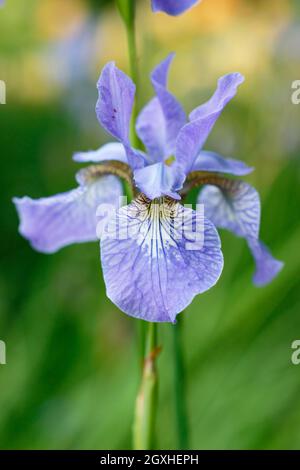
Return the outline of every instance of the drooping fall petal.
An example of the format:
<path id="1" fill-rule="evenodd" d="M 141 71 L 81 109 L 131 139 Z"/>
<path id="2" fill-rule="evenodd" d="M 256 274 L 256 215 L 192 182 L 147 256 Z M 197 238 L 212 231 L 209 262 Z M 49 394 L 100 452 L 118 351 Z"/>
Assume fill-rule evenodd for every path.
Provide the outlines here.
<path id="1" fill-rule="evenodd" d="M 267 248 L 259 239 L 260 217 L 260 200 L 257 191 L 250 185 L 242 181 L 232 180 L 228 180 L 226 187 L 221 188 L 210 185 L 205 186 L 200 195 L 198 201 L 204 205 L 204 213 L 217 227 L 226 229 L 231 231 L 238 236 L 245 238 L 253 256 L 256 264 L 256 272 L 253 278 L 254 283 L 258 285 L 263 285 L 271 281 L 279 272 L 283 268 L 283 263 L 275 259 Z"/>
<path id="2" fill-rule="evenodd" d="M 19 231 L 22 236 L 29 240 L 32 246 L 37 250 L 46 253 L 53 253 L 65 246 L 72 244 L 97 240 L 96 228 L 98 220 L 96 214 L 97 209 L 100 204 L 110 204 L 114 207 L 119 207 L 119 199 L 122 194 L 122 187 L 120 181 L 115 176 L 105 176 L 95 181 L 67 192 L 48 197 L 37 199 L 32 199 L 27 196 L 13 199 L 20 219 Z"/>
<path id="3" fill-rule="evenodd" d="M 263 286 L 271 282 L 283 268 L 284 263 L 274 258 L 264 243 L 256 239 L 248 238 L 248 245 L 255 260 L 256 266 L 256 270 L 253 276 L 253 282 L 258 286 Z"/>
<path id="4" fill-rule="evenodd" d="M 131 316 L 153 322 L 174 322 L 177 314 L 190 304 L 194 296 L 209 289 L 217 282 L 223 267 L 223 260 L 218 233 L 212 223 L 203 217 L 201 213 L 185 208 L 173 200 L 162 198 L 158 203 L 150 201 L 141 195 L 128 206 L 123 207 L 118 211 L 116 220 L 111 219 L 107 225 L 101 240 L 101 259 L 108 297 L 123 311 Z"/>

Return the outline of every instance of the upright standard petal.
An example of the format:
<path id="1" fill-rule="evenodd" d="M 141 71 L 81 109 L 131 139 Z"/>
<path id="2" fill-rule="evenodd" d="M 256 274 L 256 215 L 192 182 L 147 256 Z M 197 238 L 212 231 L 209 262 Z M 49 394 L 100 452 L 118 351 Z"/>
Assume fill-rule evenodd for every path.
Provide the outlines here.
<path id="1" fill-rule="evenodd" d="M 136 126 L 138 135 L 145 145 L 150 155 L 156 162 L 160 161 L 169 156 L 174 154 L 177 135 L 186 121 L 186 115 L 181 105 L 171 93 L 167 89 L 167 83 L 169 68 L 175 54 L 170 54 L 165 60 L 154 69 L 151 75 L 151 81 L 157 96 L 150 101 L 141 112 L 138 118 Z"/>
<path id="2" fill-rule="evenodd" d="M 164 198 L 154 203 L 141 195 L 135 200 L 118 211 L 116 221 L 110 220 L 101 239 L 101 259 L 108 297 L 122 310 L 130 316 L 153 322 L 174 322 L 177 314 L 189 305 L 194 296 L 209 289 L 217 282 L 223 267 L 223 260 L 218 233 L 212 223 L 205 219 L 201 213 L 185 208 L 172 199 Z"/>
<path id="3" fill-rule="evenodd" d="M 136 131 L 140 139 L 146 147 L 148 155 L 150 156 L 152 163 L 160 162 L 168 155 L 168 151 L 166 125 L 165 117 L 163 113 L 161 105 L 158 98 L 155 97 L 143 108 L 138 117 L 136 123 Z"/>
<path id="4" fill-rule="evenodd" d="M 97 209 L 100 204 L 109 204 L 113 207 L 119 207 L 119 199 L 122 194 L 122 188 L 121 184 L 117 178 L 113 176 L 106 176 L 70 191 L 50 197 L 36 199 L 32 199 L 28 197 L 16 198 L 13 199 L 19 215 L 20 221 L 19 231 L 22 236 L 29 240 L 32 246 L 37 250 L 46 253 L 52 253 L 69 244 L 93 241 L 97 240 L 96 229 L 98 220 L 96 214 Z"/>
<path id="5" fill-rule="evenodd" d="M 200 0 L 151 0 L 152 2 L 152 8 L 154 12 L 162 11 L 168 14 L 173 16 L 177 16 L 198 3 L 199 3 Z"/>
<path id="6" fill-rule="evenodd" d="M 134 179 L 137 186 L 150 200 L 163 196 L 168 196 L 177 199 L 181 199 L 177 192 L 182 188 L 185 178 L 185 173 L 174 164 L 171 167 L 161 162 L 134 171 Z"/>
<path id="7" fill-rule="evenodd" d="M 283 265 L 281 262 L 273 258 L 269 251 L 259 239 L 260 215 L 260 200 L 257 191 L 251 186 L 245 182 L 233 180 L 228 180 L 227 184 L 224 188 L 219 188 L 211 185 L 205 186 L 203 190 L 200 194 L 198 202 L 204 204 L 205 216 L 209 218 L 217 227 L 227 229 L 239 236 L 245 238 L 251 251 L 256 263 L 256 272 L 253 279 L 254 283 L 258 285 L 263 285 L 271 281 L 281 269 Z"/>
<path id="8" fill-rule="evenodd" d="M 284 265 L 284 263 L 274 258 L 267 247 L 260 241 L 256 239 L 250 238 L 248 240 L 248 245 L 251 251 L 256 263 L 256 271 L 253 277 L 253 282 L 258 286 L 263 286 L 271 282 L 276 276 L 280 272 Z"/>
<path id="9" fill-rule="evenodd" d="M 225 158 L 218 154 L 214 152 L 206 151 L 201 151 L 196 158 L 191 171 L 203 171 L 225 173 L 231 174 L 237 176 L 247 175 L 253 171 L 253 168 L 248 166 L 243 162 L 241 161 L 229 158 Z"/>
<path id="10" fill-rule="evenodd" d="M 128 162 L 132 170 L 139 169 L 151 164 L 151 160 L 148 155 L 144 152 L 140 150 L 134 148 L 129 145 L 126 145 L 125 148 Z"/>
<path id="11" fill-rule="evenodd" d="M 98 149 L 94 151 L 93 150 L 84 152 L 76 152 L 73 156 L 73 160 L 80 163 L 94 162 L 94 163 L 111 160 L 119 161 L 127 164 L 127 157 L 125 149 L 122 143 L 115 142 L 111 142 L 113 143 L 108 143 L 102 146 Z"/>
<path id="12" fill-rule="evenodd" d="M 135 93 L 135 85 L 129 77 L 116 67 L 114 63 L 110 61 L 103 69 L 97 85 L 99 95 L 96 107 L 96 113 L 100 123 L 109 133 L 122 142 L 127 145 L 129 144 L 129 128 Z"/>
<path id="13" fill-rule="evenodd" d="M 244 81 L 244 77 L 238 73 L 233 73 L 225 76 L 219 79 L 217 89 L 211 98 L 204 104 L 195 109 L 190 115 L 190 122 L 182 128 L 178 136 L 176 144 L 176 157 L 178 161 L 183 167 L 187 173 L 191 170 L 196 158 L 203 146 L 215 123 L 226 105 L 236 94 L 238 86 Z"/>

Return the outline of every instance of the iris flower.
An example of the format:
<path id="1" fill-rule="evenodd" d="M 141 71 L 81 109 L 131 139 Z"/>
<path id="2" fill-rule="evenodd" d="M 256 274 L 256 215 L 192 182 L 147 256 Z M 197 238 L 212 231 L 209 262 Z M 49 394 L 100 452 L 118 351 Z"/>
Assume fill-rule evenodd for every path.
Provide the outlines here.
<path id="1" fill-rule="evenodd" d="M 176 16 L 182 13 L 191 7 L 199 2 L 199 0 L 151 0 L 152 4 L 152 8 L 154 12 L 161 11 L 173 16 Z"/>
<path id="2" fill-rule="evenodd" d="M 227 229 L 246 240 L 256 263 L 254 283 L 260 285 L 270 282 L 282 267 L 282 263 L 274 259 L 259 237 L 260 203 L 258 192 L 247 183 L 224 175 L 241 176 L 249 173 L 253 170 L 241 161 L 225 158 L 213 152 L 203 150 L 206 139 L 227 103 L 233 98 L 244 79 L 239 73 L 228 74 L 219 79 L 215 92 L 208 101 L 194 109 L 187 118 L 183 108 L 167 88 L 168 69 L 174 55 L 170 55 L 150 74 L 155 95 L 139 114 L 136 124 L 136 131 L 145 148 L 145 152 L 132 147 L 129 138 L 129 130 L 135 94 L 135 86 L 131 79 L 111 62 L 104 67 L 97 84 L 99 95 L 95 111 L 102 127 L 118 141 L 107 144 L 95 151 L 76 153 L 73 158 L 77 162 L 93 164 L 77 172 L 78 187 L 68 192 L 51 197 L 34 200 L 28 197 L 14 199 L 20 219 L 20 233 L 39 251 L 50 253 L 72 243 L 97 240 L 96 226 L 100 219 L 103 223 L 101 238 L 101 261 L 108 297 L 123 311 L 131 316 L 153 322 L 174 322 L 177 314 L 184 310 L 196 295 L 210 289 L 218 280 L 223 268 L 223 258 L 219 236 L 216 227 Z M 198 202 L 204 205 L 204 214 L 182 204 L 189 189 L 202 186 Z M 134 188 L 135 197 L 129 205 L 119 205 L 119 199 L 122 193 L 121 177 Z M 102 211 L 95 212 L 105 204 L 114 208 L 114 216 L 103 218 Z M 197 226 L 201 227 L 200 238 L 195 235 Z"/>

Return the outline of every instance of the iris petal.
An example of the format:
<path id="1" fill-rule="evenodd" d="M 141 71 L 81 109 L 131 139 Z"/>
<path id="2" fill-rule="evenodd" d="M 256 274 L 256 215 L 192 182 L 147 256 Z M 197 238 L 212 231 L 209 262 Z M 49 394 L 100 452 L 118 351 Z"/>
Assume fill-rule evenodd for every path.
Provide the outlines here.
<path id="1" fill-rule="evenodd" d="M 78 152 L 73 155 L 73 160 L 80 163 L 93 162 L 95 163 L 104 161 L 113 160 L 122 162 L 127 164 L 127 159 L 126 152 L 124 147 L 121 143 L 115 142 L 111 142 L 113 143 L 108 143 L 102 146 L 98 149 L 94 151 L 93 150 L 84 152 Z"/>
<path id="2" fill-rule="evenodd" d="M 203 146 L 215 123 L 226 105 L 236 94 L 238 86 L 244 81 L 244 77 L 238 73 L 234 73 L 223 76 L 219 79 L 216 91 L 208 101 L 194 110 L 190 115 L 190 122 L 183 127 L 179 133 L 176 145 L 176 156 L 177 160 L 183 167 L 187 173 L 191 170 L 196 158 Z"/>
<path id="3" fill-rule="evenodd" d="M 113 136 L 125 144 L 129 144 L 129 125 L 134 101 L 135 91 L 135 85 L 129 77 L 115 66 L 114 62 L 109 62 L 102 70 L 97 86 L 99 95 L 96 107 L 96 114 L 101 125 Z"/>
<path id="4" fill-rule="evenodd" d="M 245 238 L 250 237 L 257 238 L 259 233 L 260 217 L 260 200 L 257 191 L 251 186 L 243 181 L 233 180 L 228 180 L 225 189 L 210 185 L 204 187 L 200 194 L 198 202 L 203 203 L 206 217 L 210 219 L 217 227 L 227 229 L 231 231 L 237 235 Z"/>
<path id="5" fill-rule="evenodd" d="M 175 199 L 180 199 L 180 196 L 176 192 L 182 188 L 185 179 L 185 175 L 183 171 L 175 165 L 169 166 L 161 162 L 134 171 L 134 176 L 135 182 L 137 186 L 150 200 L 162 196 L 169 196 Z"/>
<path id="6" fill-rule="evenodd" d="M 271 282 L 276 275 L 280 272 L 284 265 L 284 263 L 274 258 L 267 247 L 260 241 L 256 239 L 248 238 L 248 245 L 251 251 L 256 263 L 256 271 L 253 277 L 253 282 L 258 286 L 262 286 Z"/>
<path id="7" fill-rule="evenodd" d="M 138 135 L 145 145 L 149 154 L 156 162 L 162 160 L 170 155 L 174 154 L 177 135 L 182 127 L 186 122 L 186 115 L 181 105 L 171 93 L 167 89 L 167 84 L 169 68 L 174 57 L 174 53 L 170 55 L 154 69 L 151 75 L 151 81 L 157 96 L 148 103 L 141 112 L 138 118 L 136 127 Z"/>
<path id="8" fill-rule="evenodd" d="M 52 253 L 69 244 L 93 241 L 97 240 L 96 229 L 97 222 L 96 211 L 100 204 L 109 204 L 113 207 L 119 207 L 119 198 L 122 194 L 122 187 L 120 182 L 115 176 L 105 176 L 95 181 L 67 192 L 44 198 L 36 199 L 32 199 L 28 197 L 14 198 L 13 201 L 15 203 L 20 220 L 19 232 L 24 237 L 29 240 L 32 246 L 37 250 L 46 253 Z"/>
<path id="9" fill-rule="evenodd" d="M 136 127 L 137 134 L 144 144 L 150 157 L 151 157 L 153 163 L 161 161 L 167 154 L 166 131 L 166 124 L 164 115 L 159 101 L 157 97 L 155 97 L 144 107 L 137 118 Z"/>
<path id="10" fill-rule="evenodd" d="M 192 168 L 192 171 L 204 171 L 226 173 L 231 174 L 236 176 L 240 176 L 248 174 L 252 172 L 253 168 L 248 166 L 243 162 L 238 160 L 229 158 L 225 158 L 218 154 L 213 152 L 207 151 L 201 151 L 198 156 L 197 156 Z"/>
<path id="11" fill-rule="evenodd" d="M 199 2 L 199 0 L 152 0 L 152 8 L 154 12 L 161 11 L 162 11 L 170 15 L 175 16 L 180 14 Z"/>
<path id="12" fill-rule="evenodd" d="M 193 210 L 185 208 L 175 201 L 165 197 L 152 203 L 141 194 L 136 200 L 118 211 L 115 223 L 110 220 L 101 239 L 101 259 L 108 297 L 122 310 L 129 315 L 148 321 L 161 322 L 174 322 L 177 314 L 190 304 L 194 296 L 209 289 L 217 282 L 223 267 L 223 260 L 218 233 L 212 223 Z M 194 227 L 201 227 L 199 240 L 199 232 Z"/>
<path id="13" fill-rule="evenodd" d="M 204 205 L 205 215 L 219 228 L 223 228 L 231 231 L 238 236 L 245 238 L 254 258 L 256 265 L 256 272 L 253 278 L 254 283 L 258 285 L 263 285 L 271 281 L 281 269 L 284 263 L 273 258 L 266 246 L 259 240 L 260 216 L 260 200 L 257 191 L 251 186 L 245 182 L 233 180 L 228 180 L 228 184 L 222 189 L 211 185 L 205 186 L 200 195 L 198 201 Z"/>

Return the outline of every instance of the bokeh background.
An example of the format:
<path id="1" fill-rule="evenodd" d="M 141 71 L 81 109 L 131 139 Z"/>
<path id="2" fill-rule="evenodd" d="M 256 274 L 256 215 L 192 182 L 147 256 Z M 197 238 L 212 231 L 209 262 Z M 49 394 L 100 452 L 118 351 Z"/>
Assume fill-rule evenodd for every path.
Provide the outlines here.
<path id="1" fill-rule="evenodd" d="M 1 205 L 0 338 L 7 344 L 7 365 L 0 365 L 0 448 L 8 449 L 113 449 L 130 447 L 132 415 L 139 374 L 136 339 L 137 322 L 120 312 L 106 297 L 99 261 L 98 243 L 72 246 L 50 256 L 37 253 L 17 234 L 18 220 L 10 198 L 16 195 L 46 196 L 75 187 L 74 174 L 78 167 L 71 159 L 73 151 L 96 148 L 110 139 L 97 123 L 94 110 L 97 94 L 95 85 L 101 69 L 107 60 L 115 60 L 120 67 L 127 71 L 126 44 L 122 26 L 112 1 L 56 0 L 7 0 L 5 7 L 0 9 L 0 78 L 7 84 L 7 105 L 0 105 Z M 300 449 L 300 367 L 291 363 L 291 341 L 300 338 L 300 239 L 299 206 L 300 107 L 291 103 L 291 82 L 300 78 L 300 6 L 298 0 L 206 0 L 188 13 L 176 19 L 162 14 L 151 15 L 149 0 L 139 0 L 137 22 L 142 82 L 141 103 L 145 103 L 152 93 L 148 78 L 149 70 L 172 50 L 177 52 L 170 79 L 171 88 L 189 110 L 208 98 L 214 89 L 217 78 L 226 72 L 241 71 L 247 80 L 219 120 L 205 147 L 227 156 L 240 158 L 257 169 L 247 180 L 259 190 L 262 200 L 262 238 L 271 248 L 274 255 L 286 263 L 279 277 L 266 288 L 255 288 L 251 282 L 254 266 L 244 241 L 222 231 L 225 269 L 217 286 L 194 300 L 184 314 L 183 323 L 191 449 Z M 159 360 L 160 388 L 158 408 L 157 448 L 177 448 L 174 418 L 172 324 L 159 327 L 160 343 L 163 347 Z"/>

